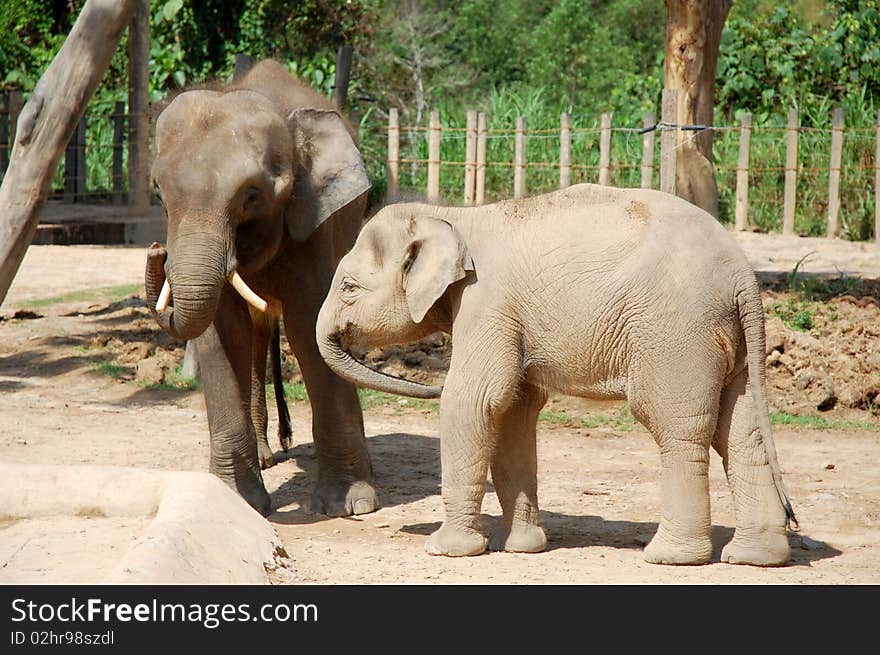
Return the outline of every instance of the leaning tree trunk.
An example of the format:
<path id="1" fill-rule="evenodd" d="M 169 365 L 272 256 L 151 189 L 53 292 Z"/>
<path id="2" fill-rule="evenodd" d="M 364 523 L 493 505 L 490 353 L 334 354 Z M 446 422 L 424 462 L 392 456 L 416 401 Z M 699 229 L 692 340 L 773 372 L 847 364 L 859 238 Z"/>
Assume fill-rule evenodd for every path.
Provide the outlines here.
<path id="1" fill-rule="evenodd" d="M 85 112 L 87 104 L 110 62 L 125 28 L 140 0 L 87 0 L 68 37 L 60 50 L 40 79 L 20 115 L 8 169 L 0 188 L 0 304 L 3 301 L 35 232 L 59 159 L 76 126 Z"/>
<path id="2" fill-rule="evenodd" d="M 667 11 L 667 26 L 665 50 L 665 88 L 678 91 L 677 124 L 713 124 L 715 75 L 722 29 L 734 0 L 665 0 Z M 679 131 L 677 132 L 676 167 L 676 194 L 718 217 L 718 193 L 712 161 L 713 131 L 707 130 L 697 133 Z"/>

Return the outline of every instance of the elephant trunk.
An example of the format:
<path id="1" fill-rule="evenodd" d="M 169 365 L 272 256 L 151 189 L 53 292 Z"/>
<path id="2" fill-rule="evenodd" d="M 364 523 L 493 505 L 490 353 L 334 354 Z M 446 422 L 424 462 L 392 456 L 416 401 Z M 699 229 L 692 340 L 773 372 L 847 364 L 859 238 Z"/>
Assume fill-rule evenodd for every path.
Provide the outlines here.
<path id="1" fill-rule="evenodd" d="M 369 388 L 388 393 L 418 398 L 438 398 L 442 391 L 442 387 L 421 384 L 379 372 L 363 364 L 342 348 L 338 337 L 334 335 L 319 336 L 318 345 L 320 353 L 330 368 L 342 378 L 358 386 Z"/>
<path id="2" fill-rule="evenodd" d="M 201 335 L 213 320 L 221 292 L 226 279 L 228 256 L 227 238 L 206 233 L 198 233 L 176 238 L 173 245 L 174 253 L 169 270 L 169 280 L 174 305 L 163 312 L 156 312 L 155 308 L 161 288 L 165 281 L 164 267 L 165 251 L 155 247 L 149 252 L 145 276 L 145 288 L 148 306 L 160 327 L 172 337 L 183 340 L 193 339 Z"/>

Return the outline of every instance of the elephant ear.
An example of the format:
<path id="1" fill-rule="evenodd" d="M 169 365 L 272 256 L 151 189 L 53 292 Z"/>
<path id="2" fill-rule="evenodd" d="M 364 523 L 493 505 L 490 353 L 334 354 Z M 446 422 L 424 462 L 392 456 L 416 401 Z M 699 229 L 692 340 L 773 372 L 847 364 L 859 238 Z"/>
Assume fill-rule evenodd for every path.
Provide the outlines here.
<path id="1" fill-rule="evenodd" d="M 362 158 L 341 117 L 334 110 L 296 109 L 288 117 L 288 124 L 293 138 L 296 166 L 293 194 L 287 209 L 285 218 L 288 231 L 294 241 L 303 242 L 331 215 L 358 197 L 371 187 Z"/>
<path id="2" fill-rule="evenodd" d="M 420 323 L 428 311 L 451 284 L 465 277 L 468 271 L 474 271 L 474 266 L 466 245 L 460 234 L 452 224 L 444 220 L 431 217 L 414 218 L 414 240 L 410 243 L 404 262 L 404 287 L 408 306 L 412 320 L 416 323 Z"/>

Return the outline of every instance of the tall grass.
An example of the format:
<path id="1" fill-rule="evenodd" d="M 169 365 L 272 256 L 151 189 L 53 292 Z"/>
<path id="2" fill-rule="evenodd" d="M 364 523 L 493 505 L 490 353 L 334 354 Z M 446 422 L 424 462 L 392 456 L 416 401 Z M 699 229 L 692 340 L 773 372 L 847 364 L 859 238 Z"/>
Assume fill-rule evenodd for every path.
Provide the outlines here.
<path id="1" fill-rule="evenodd" d="M 523 92 L 494 91 L 483 106 L 471 108 L 486 112 L 489 132 L 487 139 L 486 201 L 513 197 L 514 130 L 517 116 L 525 117 L 528 130 L 554 130 L 527 137 L 527 194 L 545 192 L 558 188 L 559 130 L 560 112 L 568 110 L 572 115 L 571 183 L 598 181 L 600 112 L 553 106 L 543 100 L 540 89 Z M 853 241 L 872 238 L 874 211 L 873 174 L 877 109 L 872 100 L 863 96 L 844 102 L 845 129 L 840 189 L 840 235 Z M 800 115 L 801 128 L 810 128 L 799 133 L 799 168 L 796 202 L 795 230 L 800 235 L 821 236 L 826 234 L 830 153 L 831 101 L 827 101 L 814 110 Z M 764 231 L 781 232 L 784 184 L 786 110 L 774 115 L 755 115 L 750 150 L 749 222 Z M 434 108 L 440 112 L 443 129 L 441 141 L 441 198 L 453 204 L 462 202 L 464 190 L 464 166 L 447 162 L 464 162 L 466 138 L 466 109 L 457 103 L 443 103 Z M 738 129 L 715 131 L 713 152 L 720 198 L 720 221 L 733 223 L 736 175 L 740 133 Z M 611 185 L 639 186 L 643 138 L 633 131 L 614 131 L 612 141 Z M 362 123 L 362 147 L 376 190 L 383 193 L 386 186 L 386 125 L 374 114 Z M 427 179 L 427 163 L 402 163 L 399 182 L 401 191 L 424 195 Z M 401 131 L 401 159 L 428 160 L 428 134 L 424 131 Z M 613 117 L 614 128 L 641 128 L 641 116 Z M 739 127 L 740 116 L 716 116 L 716 126 Z M 659 138 L 655 138 L 655 163 L 653 187 L 659 187 Z M 578 132 L 586 127 L 597 131 Z"/>

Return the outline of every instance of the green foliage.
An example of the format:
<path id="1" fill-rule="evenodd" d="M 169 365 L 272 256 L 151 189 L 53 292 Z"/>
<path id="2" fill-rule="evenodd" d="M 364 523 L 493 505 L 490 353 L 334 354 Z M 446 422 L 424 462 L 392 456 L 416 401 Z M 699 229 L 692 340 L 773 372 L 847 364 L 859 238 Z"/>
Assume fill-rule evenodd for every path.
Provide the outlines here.
<path id="1" fill-rule="evenodd" d="M 772 306 L 772 313 L 780 318 L 785 325 L 792 329 L 803 332 L 808 332 L 815 327 L 813 309 L 809 303 L 801 302 L 791 297 L 786 303 L 775 302 Z"/>
<path id="2" fill-rule="evenodd" d="M 736 1 L 723 33 L 717 72 L 719 82 L 716 105 L 729 114 L 742 107 L 752 109 L 759 123 L 790 105 L 808 112 L 822 106 L 826 99 L 839 103 L 864 93 L 873 98 L 880 90 L 880 11 L 876 0 L 838 0 L 826 3 L 824 13 L 812 20 L 797 13 L 792 5 L 771 3 L 766 6 L 753 0 Z"/>

